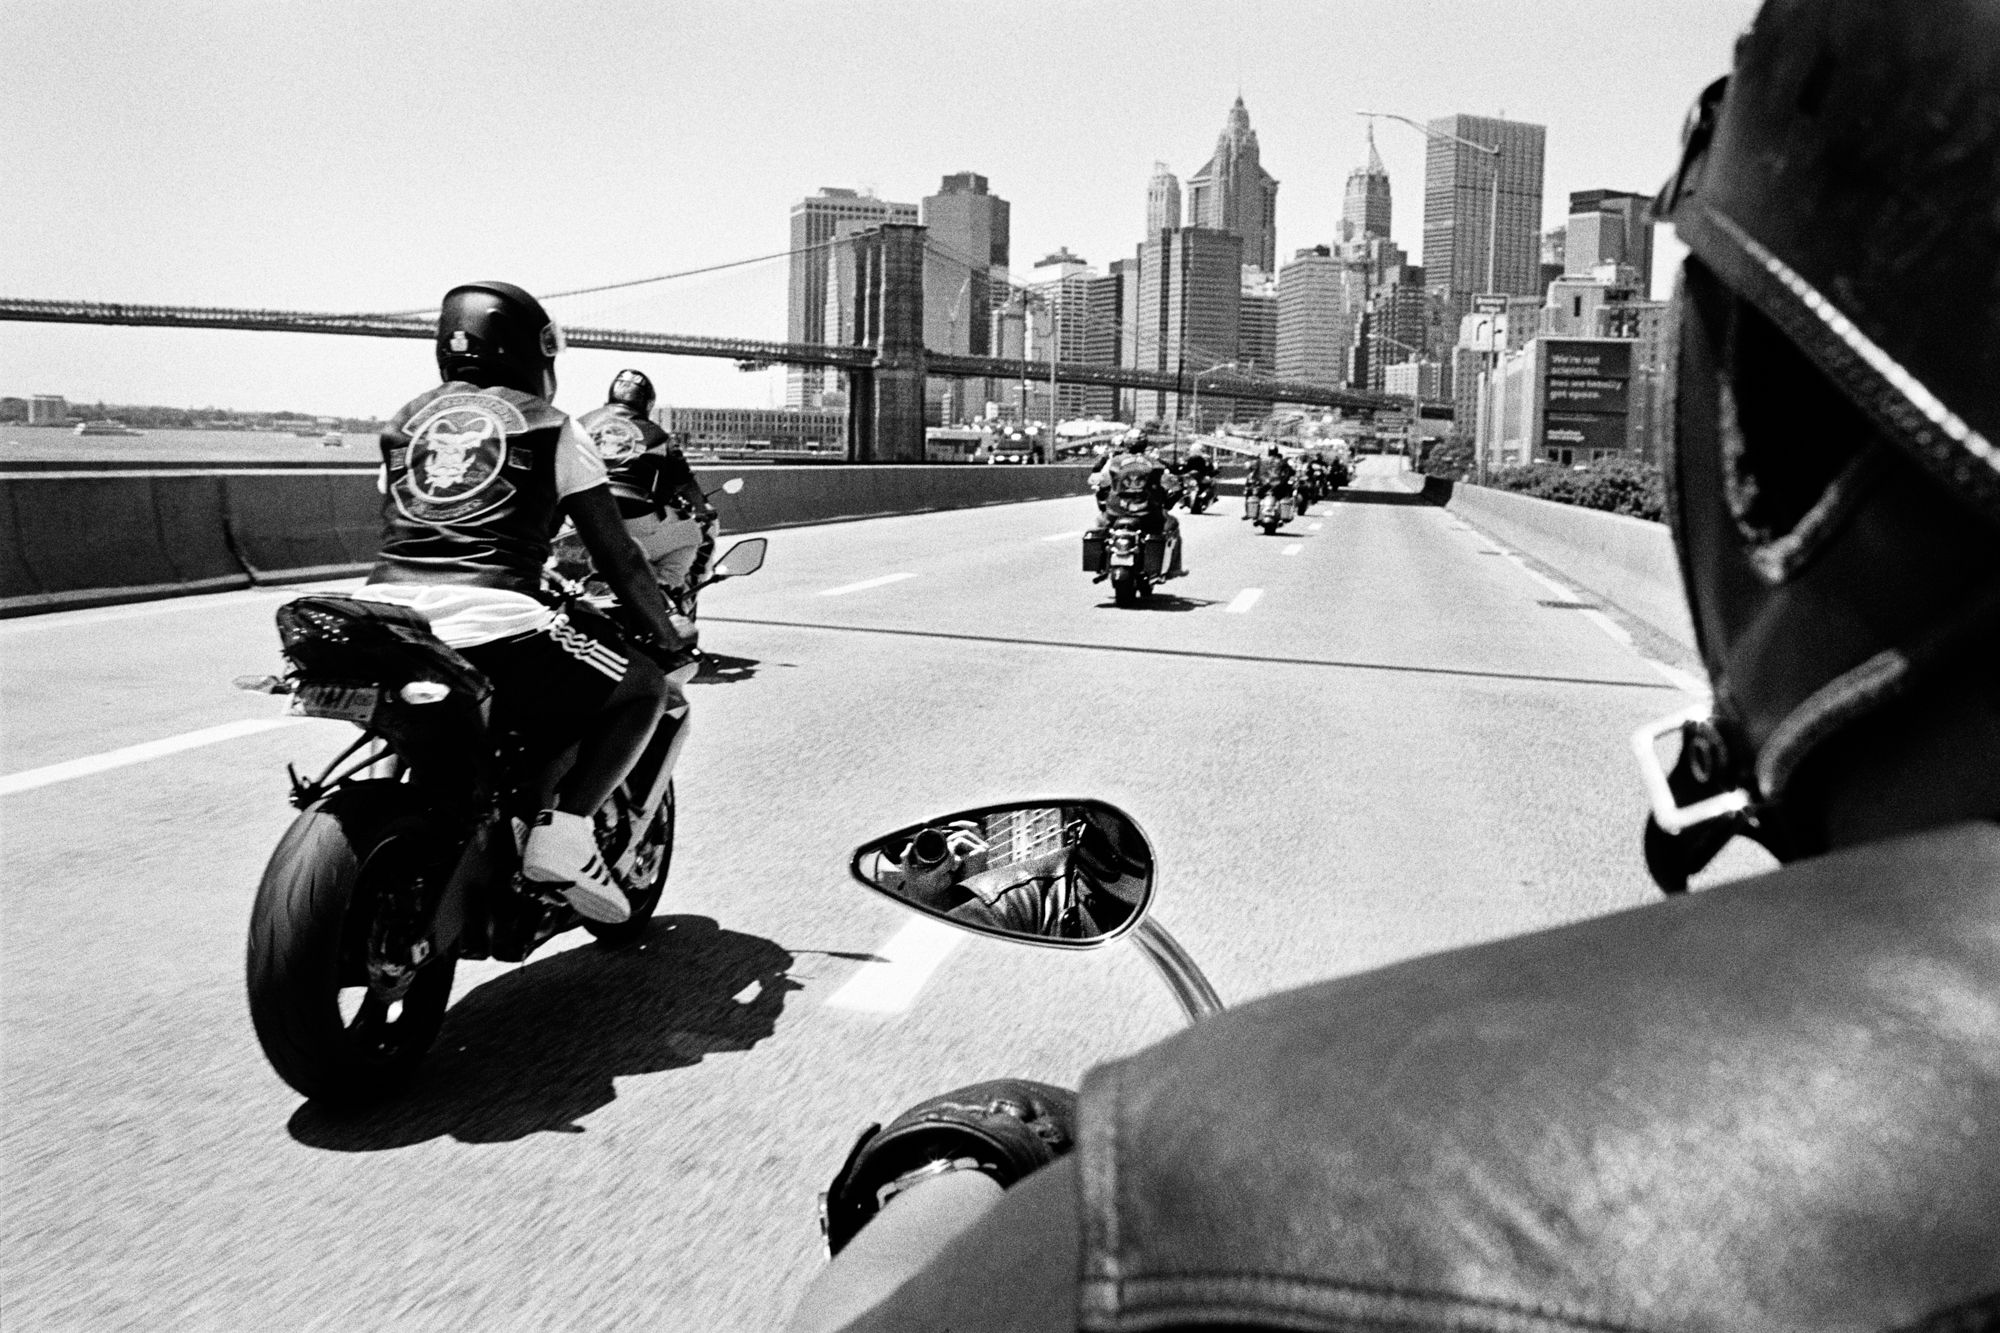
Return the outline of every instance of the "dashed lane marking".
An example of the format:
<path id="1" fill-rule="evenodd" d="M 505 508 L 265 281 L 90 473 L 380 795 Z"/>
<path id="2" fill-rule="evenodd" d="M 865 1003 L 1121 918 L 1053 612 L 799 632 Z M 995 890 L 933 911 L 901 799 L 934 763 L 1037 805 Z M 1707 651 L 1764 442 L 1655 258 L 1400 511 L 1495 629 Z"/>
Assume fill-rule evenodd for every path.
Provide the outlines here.
<path id="1" fill-rule="evenodd" d="M 1229 613 L 1246 613 L 1262 598 L 1263 590 L 1259 588 L 1247 588 L 1238 593 L 1224 609 Z"/>
<path id="2" fill-rule="evenodd" d="M 1308 531 L 1317 532 L 1323 530 L 1324 524 L 1316 521 L 1309 524 Z"/>
<path id="3" fill-rule="evenodd" d="M 279 728 L 296 724 L 304 719 L 284 717 L 242 720 L 63 762 L 0 776 L 0 795 L 13 794 Z"/>
<path id="4" fill-rule="evenodd" d="M 1303 549 L 1303 543 L 1293 543 L 1284 547 L 1280 554 L 1284 556 L 1297 556 Z"/>
<path id="5" fill-rule="evenodd" d="M 1711 696 L 1711 691 L 1705 683 L 1688 673 L 1649 657 L 1643 658 L 1654 670 L 1675 687 L 1687 693 L 1705 698 Z"/>
<path id="6" fill-rule="evenodd" d="M 899 572 L 823 590 L 818 595 L 825 596 L 839 596 L 884 586 L 916 577 L 915 573 Z"/>
<path id="7" fill-rule="evenodd" d="M 912 920 L 874 952 L 881 961 L 866 962 L 826 1000 L 825 1007 L 873 1013 L 898 1013 L 906 1010 L 937 967 L 965 939 L 958 929 L 925 919 Z"/>

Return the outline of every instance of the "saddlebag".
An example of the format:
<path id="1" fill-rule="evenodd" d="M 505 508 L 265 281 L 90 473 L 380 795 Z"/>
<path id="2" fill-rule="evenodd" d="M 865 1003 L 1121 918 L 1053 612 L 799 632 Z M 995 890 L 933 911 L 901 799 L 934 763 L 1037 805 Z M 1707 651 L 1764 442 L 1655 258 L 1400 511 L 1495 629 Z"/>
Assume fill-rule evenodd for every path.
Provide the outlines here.
<path id="1" fill-rule="evenodd" d="M 1101 529 L 1086 532 L 1083 536 L 1082 571 L 1095 574 L 1105 569 L 1105 533 Z"/>
<path id="2" fill-rule="evenodd" d="M 1164 572 L 1166 549 L 1166 539 L 1163 535 L 1147 536 L 1143 541 L 1144 557 L 1144 568 L 1147 578 L 1156 580 L 1160 578 Z"/>

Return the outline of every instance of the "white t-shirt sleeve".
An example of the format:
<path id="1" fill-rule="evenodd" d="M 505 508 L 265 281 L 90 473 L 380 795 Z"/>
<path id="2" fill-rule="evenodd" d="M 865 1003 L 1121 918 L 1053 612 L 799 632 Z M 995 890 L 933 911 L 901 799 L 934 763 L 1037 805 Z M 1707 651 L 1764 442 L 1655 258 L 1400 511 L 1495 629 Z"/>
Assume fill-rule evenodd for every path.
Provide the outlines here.
<path id="1" fill-rule="evenodd" d="M 607 470 L 595 444 L 572 419 L 565 421 L 557 442 L 554 463 L 554 472 L 558 497 L 565 497 L 600 486 L 608 485 L 609 479 Z"/>

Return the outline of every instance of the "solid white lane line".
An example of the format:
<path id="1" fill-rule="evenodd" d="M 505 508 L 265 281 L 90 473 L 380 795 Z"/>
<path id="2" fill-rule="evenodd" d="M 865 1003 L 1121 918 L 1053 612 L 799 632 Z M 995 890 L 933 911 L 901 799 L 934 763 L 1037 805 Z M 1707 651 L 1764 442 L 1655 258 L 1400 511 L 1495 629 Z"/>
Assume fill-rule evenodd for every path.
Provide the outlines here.
<path id="1" fill-rule="evenodd" d="M 938 922 L 920 918 L 907 924 L 875 952 L 883 961 L 866 962 L 826 1001 L 824 1006 L 873 1013 L 898 1013 L 907 1009 L 935 969 L 966 938 L 963 932 Z"/>
<path id="2" fill-rule="evenodd" d="M 887 585 L 916 577 L 914 573 L 902 572 L 877 577 L 833 588 L 822 590 L 819 595 L 826 596 L 844 595 Z"/>
<path id="3" fill-rule="evenodd" d="M 1283 548 L 1281 552 L 1282 556 L 1296 556 L 1303 550 L 1303 543 L 1292 543 Z"/>
<path id="4" fill-rule="evenodd" d="M 51 765 L 0 776 L 0 795 L 12 794 L 278 728 L 293 725 L 305 719 L 282 717 L 278 718 L 242 720 Z"/>
<path id="5" fill-rule="evenodd" d="M 1263 590 L 1259 588 L 1249 588 L 1241 591 L 1225 608 L 1225 612 L 1242 614 L 1249 611 L 1263 595 Z"/>
<path id="6" fill-rule="evenodd" d="M 1084 535 L 1082 530 L 1070 532 L 1062 532 L 1048 535 L 1039 540 L 1046 542 L 1053 542 L 1073 540 L 1079 538 Z"/>

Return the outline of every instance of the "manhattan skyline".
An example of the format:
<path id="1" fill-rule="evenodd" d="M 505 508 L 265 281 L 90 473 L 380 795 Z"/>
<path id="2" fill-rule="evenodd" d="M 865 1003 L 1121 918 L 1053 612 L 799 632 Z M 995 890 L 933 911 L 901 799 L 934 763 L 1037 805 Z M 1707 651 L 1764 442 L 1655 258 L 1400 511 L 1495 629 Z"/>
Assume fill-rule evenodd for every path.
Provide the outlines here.
<path id="1" fill-rule="evenodd" d="M 1572 189 L 1652 190 L 1672 166 L 1685 105 L 1726 63 L 1750 0 L 1690 0 L 1665 16 L 1599 0 L 1543 0 L 1515 5 L 1353 3 L 1340 10 L 1271 1 L 1220 17 L 1197 5 L 1159 5 L 1141 25 L 1124 5 L 1074 10 L 1080 30 L 1121 33 L 1119 77 L 1106 80 L 1085 42 L 998 78 L 953 65 L 951 35 L 1029 24 L 1037 10 L 1019 5 L 962 17 L 906 5 L 856 4 L 836 13 L 754 2 L 725 12 L 663 15 L 641 5 L 610 5 L 553 29 L 525 4 L 357 7 L 345 16 L 237 5 L 142 8 L 28 2 L 0 13 L 0 36 L 41 58 L 20 65 L 0 95 L 11 125 L 0 159 L 18 189 L 0 224 L 0 291 L 8 295 L 339 310 L 424 307 L 452 282 L 490 274 L 553 291 L 783 251 L 789 206 L 824 186 L 873 187 L 883 199 L 920 200 L 946 175 L 977 171 L 1013 204 L 1015 262 L 1066 246 L 1101 265 L 1129 253 L 1143 229 L 1145 185 L 1157 160 L 1186 182 L 1212 153 L 1218 123 L 1239 94 L 1253 112 L 1265 168 L 1284 185 L 1276 255 L 1335 240 L 1347 174 L 1368 158 L 1361 105 L 1419 118 L 1498 112 L 1549 126 L 1544 219 L 1559 219 Z M 419 345 L 273 335 L 72 329 L 0 325 L 8 392 L 376 415 L 421 386 L 429 364 Z M 783 261 L 708 277 L 552 303 L 567 322 L 781 338 L 788 276 Z M 645 357 L 666 398 L 689 404 L 767 404 L 771 379 L 718 364 Z M 1422 136 L 1384 124 L 1375 139 L 1398 196 L 1395 241 L 1419 256 Z M 456 74 L 505 68 L 526 51 L 544 68 L 533 87 L 469 116 Z M 622 359 L 613 353 L 570 353 L 558 404 L 588 407 Z M 1593 55 L 1550 78 L 1553 44 L 1580 40 Z M 486 194 L 448 169 L 469 157 Z"/>

